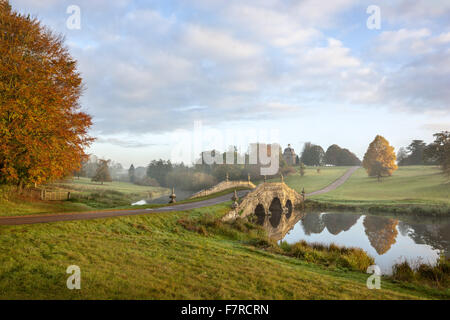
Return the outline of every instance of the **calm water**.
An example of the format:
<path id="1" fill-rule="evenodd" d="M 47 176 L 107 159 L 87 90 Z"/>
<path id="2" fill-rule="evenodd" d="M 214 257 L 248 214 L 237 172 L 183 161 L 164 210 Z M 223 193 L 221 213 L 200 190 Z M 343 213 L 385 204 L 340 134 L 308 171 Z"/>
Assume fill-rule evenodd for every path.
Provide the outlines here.
<path id="1" fill-rule="evenodd" d="M 131 204 L 133 205 L 137 205 L 154 204 L 161 204 L 168 203 L 170 199 L 169 198 L 170 193 L 168 194 L 157 198 L 149 199 L 144 199 Z M 176 198 L 177 201 L 185 200 L 195 193 L 195 191 L 187 190 L 175 190 Z"/>
<path id="2" fill-rule="evenodd" d="M 344 246 L 362 248 L 370 255 L 375 258 L 375 263 L 381 268 L 383 273 L 387 274 L 391 273 L 393 264 L 406 259 L 412 263 L 420 261 L 433 264 L 442 252 L 448 257 L 450 253 L 450 218 L 420 218 L 403 216 L 399 217 L 372 215 L 363 215 L 351 213 L 310 213 L 302 214 L 294 212 L 289 219 L 283 217 L 277 226 L 267 220 L 265 224 L 270 236 L 277 240 L 283 240 L 289 243 L 294 243 L 300 240 L 329 244 L 334 243 Z"/>

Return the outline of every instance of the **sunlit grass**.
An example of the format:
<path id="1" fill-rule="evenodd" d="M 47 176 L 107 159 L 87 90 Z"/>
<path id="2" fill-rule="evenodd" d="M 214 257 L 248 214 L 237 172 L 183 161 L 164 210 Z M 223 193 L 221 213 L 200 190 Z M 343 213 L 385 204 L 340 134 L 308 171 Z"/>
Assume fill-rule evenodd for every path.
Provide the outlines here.
<path id="1" fill-rule="evenodd" d="M 407 166 L 401 167 L 390 177 L 384 177 L 380 183 L 377 179 L 368 177 L 364 169 L 360 168 L 351 176 L 347 182 L 335 190 L 325 194 L 311 197 L 313 199 L 333 201 L 387 202 L 412 203 L 445 203 L 450 204 L 450 182 L 441 173 L 439 168 L 431 166 Z"/>
<path id="2" fill-rule="evenodd" d="M 304 176 L 301 176 L 297 167 L 296 169 L 296 173 L 288 176 L 284 178 L 285 183 L 290 187 L 300 193 L 304 187 L 306 193 L 319 190 L 327 186 L 336 180 L 346 172 L 350 167 L 323 167 L 306 167 L 305 174 Z M 280 178 L 270 179 L 269 181 L 280 181 Z M 319 168 L 320 172 L 317 172 Z"/>

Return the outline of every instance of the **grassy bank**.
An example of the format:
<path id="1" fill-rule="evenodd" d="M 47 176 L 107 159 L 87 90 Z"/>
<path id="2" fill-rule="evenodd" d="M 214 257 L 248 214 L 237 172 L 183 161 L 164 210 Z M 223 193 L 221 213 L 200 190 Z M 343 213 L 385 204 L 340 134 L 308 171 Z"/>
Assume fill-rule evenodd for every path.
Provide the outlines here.
<path id="1" fill-rule="evenodd" d="M 366 286 L 367 274 L 336 264 L 326 266 L 295 257 L 286 247 L 286 254 L 280 254 L 264 248 L 267 242 L 258 227 L 249 231 L 223 225 L 216 226 L 197 222 L 208 213 L 213 220 L 229 210 L 228 204 L 182 212 L 153 214 L 138 216 L 23 226 L 0 227 L 0 299 L 29 299 L 181 299 L 392 299 L 449 298 L 449 292 L 418 285 L 405 285 L 382 279 L 382 290 L 369 290 Z M 66 285 L 68 265 L 78 265 L 81 269 L 81 290 L 67 290 Z M 291 252 L 302 252 L 299 248 Z"/>
<path id="2" fill-rule="evenodd" d="M 441 173 L 437 167 L 427 166 L 408 166 L 401 167 L 390 177 L 383 178 L 380 182 L 373 178 L 369 178 L 363 168 L 359 169 L 351 176 L 347 182 L 335 190 L 325 194 L 310 197 L 310 199 L 316 202 L 315 207 L 326 210 L 329 209 L 356 209 L 375 213 L 380 211 L 396 213 L 423 215 L 431 215 L 450 214 L 450 183 Z M 298 186 L 302 179 L 294 176 L 295 182 L 286 181 L 289 185 L 298 191 L 302 190 Z"/>
<path id="3" fill-rule="evenodd" d="M 108 182 L 103 184 L 92 182 L 86 178 L 80 178 L 52 184 L 44 187 L 49 190 L 68 191 L 71 193 L 71 201 L 41 201 L 28 199 L 27 197 L 19 196 L 13 187 L 4 186 L 0 186 L 0 216 L 10 216 L 36 214 L 66 212 L 89 211 L 97 209 L 106 209 L 124 207 L 135 201 L 147 198 L 155 198 L 165 194 L 169 194 L 169 190 L 165 188 L 140 186 L 125 182 Z"/>

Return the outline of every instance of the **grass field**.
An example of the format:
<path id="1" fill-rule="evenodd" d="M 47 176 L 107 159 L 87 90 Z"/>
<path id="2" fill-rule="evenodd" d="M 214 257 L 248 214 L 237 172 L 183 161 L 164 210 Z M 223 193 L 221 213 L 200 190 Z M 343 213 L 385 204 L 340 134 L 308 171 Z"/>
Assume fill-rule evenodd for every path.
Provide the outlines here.
<path id="1" fill-rule="evenodd" d="M 330 184 L 336 180 L 346 172 L 350 167 L 323 167 L 307 167 L 304 176 L 301 176 L 297 167 L 296 169 L 296 173 L 288 176 L 284 178 L 285 183 L 292 188 L 299 192 L 301 192 L 304 187 L 306 193 L 318 190 L 323 188 Z M 270 181 L 280 181 L 280 178 L 267 180 Z M 320 169 L 320 173 L 317 172 L 317 169 Z"/>
<path id="2" fill-rule="evenodd" d="M 92 182 L 87 178 L 80 178 L 51 184 L 45 187 L 51 190 L 71 191 L 71 201 L 34 201 L 15 196 L 14 192 L 8 191 L 6 187 L 0 188 L 0 216 L 9 216 L 35 214 L 64 212 L 87 211 L 98 209 L 104 209 L 122 207 L 129 205 L 135 201 L 151 197 L 158 197 L 169 193 L 170 189 L 156 187 L 140 186 L 125 182 L 107 182 L 103 184 Z"/>
<path id="3" fill-rule="evenodd" d="M 80 177 L 65 181 L 51 184 L 50 187 L 60 190 L 65 190 L 70 191 L 76 195 L 81 194 L 87 195 L 95 192 L 113 190 L 127 195 L 136 196 L 140 198 L 150 195 L 154 197 L 166 194 L 170 192 L 167 188 L 136 185 L 128 182 L 112 181 L 114 182 L 106 182 L 103 184 L 97 182 L 93 182 L 88 178 Z"/>
<path id="4" fill-rule="evenodd" d="M 430 288 L 417 285 L 396 283 L 383 278 L 380 290 L 369 290 L 366 286 L 367 274 L 342 268 L 321 266 L 298 259 L 271 253 L 253 246 L 251 234 L 237 231 L 218 233 L 190 231 L 180 224 L 180 219 L 196 219 L 208 213 L 217 218 L 230 209 L 228 204 L 184 212 L 152 214 L 139 216 L 21 226 L 0 227 L 0 299 L 392 299 L 449 298 L 448 290 Z M 81 267 L 81 290 L 70 290 L 66 288 L 66 269 L 70 264 Z"/>
<path id="5" fill-rule="evenodd" d="M 404 166 L 395 171 L 391 177 L 383 178 L 380 183 L 374 178 L 369 178 L 363 168 L 358 169 L 350 178 L 347 182 L 335 190 L 325 194 L 311 197 L 311 199 L 327 202 L 342 204 L 365 205 L 385 205 L 416 206 L 437 206 L 450 207 L 450 181 L 445 178 L 437 167 L 427 166 Z"/>

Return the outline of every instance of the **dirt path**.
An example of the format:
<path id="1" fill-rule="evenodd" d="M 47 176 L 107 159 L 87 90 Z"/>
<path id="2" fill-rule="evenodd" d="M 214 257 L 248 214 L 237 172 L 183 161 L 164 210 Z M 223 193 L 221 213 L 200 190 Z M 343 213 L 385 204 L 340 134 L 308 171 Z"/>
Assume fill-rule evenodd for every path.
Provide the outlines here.
<path id="1" fill-rule="evenodd" d="M 352 167 L 347 171 L 340 177 L 335 181 L 326 187 L 322 189 L 309 193 L 305 195 L 308 196 L 318 195 L 332 191 L 347 181 L 354 172 L 359 168 L 361 168 L 359 166 L 356 166 Z"/>
<path id="2" fill-rule="evenodd" d="M 188 203 L 183 203 L 174 205 L 151 209 L 122 210 L 100 211 L 73 213 L 68 213 L 41 215 L 18 216 L 12 217 L 0 217 L 0 225 L 16 225 L 31 224 L 55 222 L 64 221 L 83 220 L 95 219 L 122 216 L 128 216 L 173 211 L 183 211 L 198 208 L 206 207 L 226 202 L 231 200 L 232 193 L 229 194 L 206 200 Z M 328 186 L 320 190 L 305 194 L 308 196 L 322 194 L 334 190 L 345 182 L 359 167 L 351 167 L 345 174 Z M 250 190 L 242 190 L 237 192 L 240 198 L 244 197 Z"/>

